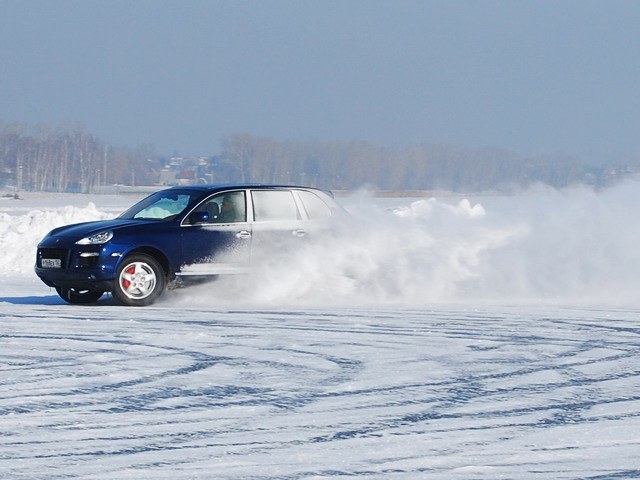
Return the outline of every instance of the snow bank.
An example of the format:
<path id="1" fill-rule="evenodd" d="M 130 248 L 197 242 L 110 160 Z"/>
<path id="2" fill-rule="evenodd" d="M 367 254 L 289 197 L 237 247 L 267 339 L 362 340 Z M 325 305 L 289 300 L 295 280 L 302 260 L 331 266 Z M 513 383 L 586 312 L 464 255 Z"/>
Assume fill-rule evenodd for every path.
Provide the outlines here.
<path id="1" fill-rule="evenodd" d="M 94 203 L 90 202 L 84 207 L 67 206 L 56 208 L 46 208 L 46 206 L 39 210 L 32 210 L 25 214 L 14 216 L 4 212 L 0 212 L 0 259 L 0 276 L 27 275 L 33 274 L 33 266 L 35 262 L 36 247 L 39 242 L 50 230 L 64 225 L 102 219 L 113 218 L 113 215 L 98 210 Z"/>

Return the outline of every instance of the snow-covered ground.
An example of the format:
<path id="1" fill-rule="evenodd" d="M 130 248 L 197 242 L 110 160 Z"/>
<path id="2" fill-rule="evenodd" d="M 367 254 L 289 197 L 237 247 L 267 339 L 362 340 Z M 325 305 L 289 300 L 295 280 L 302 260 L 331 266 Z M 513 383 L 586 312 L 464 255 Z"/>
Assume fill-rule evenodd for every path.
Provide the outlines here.
<path id="1" fill-rule="evenodd" d="M 640 280 L 640 225 L 636 221 L 640 184 L 632 182 L 599 193 L 580 188 L 557 191 L 541 188 L 510 197 L 415 199 L 373 199 L 364 192 L 341 200 L 354 216 L 349 228 L 284 260 L 276 256 L 252 276 L 170 291 L 152 308 L 118 307 L 107 295 L 94 306 L 65 305 L 32 271 L 37 241 L 50 229 L 62 224 L 115 216 L 137 198 L 23 194 L 24 200 L 0 199 L 0 478 L 58 479 L 210 479 L 417 478 L 452 479 L 536 478 L 573 479 L 640 478 Z"/>

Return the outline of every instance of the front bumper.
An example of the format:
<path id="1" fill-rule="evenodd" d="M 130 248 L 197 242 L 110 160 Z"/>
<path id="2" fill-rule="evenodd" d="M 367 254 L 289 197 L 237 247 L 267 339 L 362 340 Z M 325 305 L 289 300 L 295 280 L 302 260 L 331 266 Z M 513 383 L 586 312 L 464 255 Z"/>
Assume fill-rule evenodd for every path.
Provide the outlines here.
<path id="1" fill-rule="evenodd" d="M 120 254 L 113 254 L 112 250 L 99 245 L 77 245 L 71 241 L 65 242 L 57 238 L 53 240 L 44 240 L 38 247 L 36 258 L 35 272 L 44 283 L 51 287 L 86 289 L 106 291 L 112 291 L 115 273 Z"/>
<path id="2" fill-rule="evenodd" d="M 105 279 L 100 277 L 100 272 L 91 273 L 89 272 L 81 272 L 83 273 L 64 271 L 53 271 L 53 269 L 45 269 L 36 267 L 35 272 L 42 281 L 49 287 L 72 288 L 83 290 L 108 291 L 112 291 L 113 287 L 113 278 Z"/>

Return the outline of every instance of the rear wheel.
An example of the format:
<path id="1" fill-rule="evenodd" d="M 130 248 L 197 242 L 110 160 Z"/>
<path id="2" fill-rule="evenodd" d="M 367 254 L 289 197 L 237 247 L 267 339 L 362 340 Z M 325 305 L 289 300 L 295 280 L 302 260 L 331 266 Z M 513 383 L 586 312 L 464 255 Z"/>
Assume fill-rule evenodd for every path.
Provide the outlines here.
<path id="1" fill-rule="evenodd" d="M 116 299 L 125 305 L 136 306 L 144 306 L 153 303 L 163 291 L 166 285 L 165 272 L 159 263 L 152 256 L 145 254 L 131 254 L 124 259 L 117 270 L 113 294 Z"/>
<path id="2" fill-rule="evenodd" d="M 103 295 L 103 291 L 85 290 L 73 288 L 66 288 L 56 287 L 56 291 L 62 299 L 71 304 L 87 304 L 94 303 Z"/>

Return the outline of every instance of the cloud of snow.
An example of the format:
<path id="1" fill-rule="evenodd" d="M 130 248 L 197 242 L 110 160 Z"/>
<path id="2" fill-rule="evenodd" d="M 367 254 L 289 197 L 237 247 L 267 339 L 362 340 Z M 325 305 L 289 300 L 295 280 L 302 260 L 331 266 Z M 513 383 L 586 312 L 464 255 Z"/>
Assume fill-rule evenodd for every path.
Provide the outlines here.
<path id="1" fill-rule="evenodd" d="M 632 181 L 598 192 L 584 186 L 562 190 L 540 187 L 511 196 L 467 198 L 379 199 L 362 192 L 340 200 L 352 216 L 332 234 L 308 243 L 298 250 L 274 250 L 258 264 L 252 277 L 229 277 L 210 284 L 169 292 L 163 301 L 190 304 L 222 304 L 265 303 L 271 305 L 344 303 L 378 303 L 423 304 L 441 302 L 521 301 L 636 302 L 640 267 L 640 225 L 635 220 L 640 197 L 640 183 Z M 43 207 L 18 215 L 0 212 L 0 276 L 32 275 L 36 245 L 48 231 L 60 225 L 114 217 L 90 202 L 87 206 Z"/>
<path id="2" fill-rule="evenodd" d="M 486 215 L 482 206 L 464 199 L 454 204 L 444 203 L 435 199 L 420 200 L 394 208 L 380 207 L 370 196 L 362 195 L 355 199 L 347 200 L 352 218 L 332 234 L 297 251 L 274 252 L 267 261 L 261 264 L 250 284 L 254 297 L 262 301 L 276 302 L 291 299 L 310 300 L 316 302 L 412 302 L 456 299 L 460 284 L 475 277 L 485 252 L 504 246 L 527 229 L 521 224 L 488 228 L 484 220 Z"/>
<path id="3" fill-rule="evenodd" d="M 640 226 L 634 221 L 640 193 L 639 182 L 631 182 L 598 192 L 586 187 L 557 190 L 545 187 L 538 187 L 513 196 L 489 196 L 472 200 L 449 197 L 409 201 L 401 199 L 375 199 L 364 193 L 342 200 L 352 215 L 352 219 L 323 241 L 308 244 L 299 251 L 274 252 L 260 264 L 257 274 L 248 279 L 231 278 L 195 289 L 185 297 L 176 296 L 176 301 L 211 303 L 249 301 L 278 305 L 298 302 L 302 304 L 371 303 L 423 304 L 439 302 L 541 301 L 634 303 L 640 283 L 637 273 L 640 269 Z"/>

